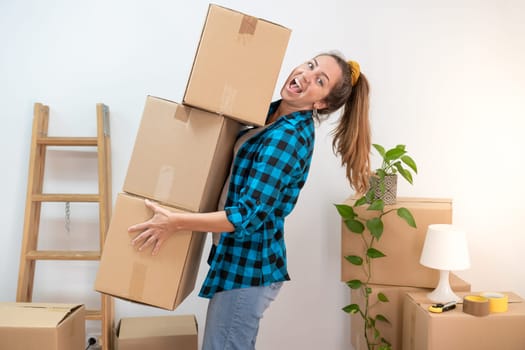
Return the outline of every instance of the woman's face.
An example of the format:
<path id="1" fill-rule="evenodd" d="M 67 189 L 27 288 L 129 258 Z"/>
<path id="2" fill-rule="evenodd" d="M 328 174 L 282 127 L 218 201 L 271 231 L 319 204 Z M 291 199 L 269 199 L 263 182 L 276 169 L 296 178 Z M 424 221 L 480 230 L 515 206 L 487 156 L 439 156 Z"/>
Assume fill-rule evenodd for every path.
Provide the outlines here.
<path id="1" fill-rule="evenodd" d="M 342 71 L 335 59 L 330 56 L 318 56 L 295 68 L 287 79 L 281 91 L 282 100 L 297 110 L 314 109 L 321 109 L 326 107 L 325 98 L 338 83 L 342 77 Z"/>

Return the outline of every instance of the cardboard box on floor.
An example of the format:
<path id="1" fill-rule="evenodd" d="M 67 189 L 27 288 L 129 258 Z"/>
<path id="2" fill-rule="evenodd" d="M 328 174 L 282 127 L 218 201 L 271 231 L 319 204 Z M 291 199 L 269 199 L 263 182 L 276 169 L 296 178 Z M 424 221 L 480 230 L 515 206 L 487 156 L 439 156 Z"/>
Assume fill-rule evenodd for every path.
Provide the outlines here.
<path id="1" fill-rule="evenodd" d="M 198 350 L 198 329 L 196 319 L 194 315 L 178 315 L 174 316 L 162 316 L 122 318 L 117 326 L 115 339 L 116 345 L 116 350 L 142 350 L 146 349 L 165 350 Z"/>
<path id="2" fill-rule="evenodd" d="M 237 134 L 241 125 L 236 121 L 208 112 L 156 97 L 148 96 L 135 142 L 123 188 L 125 192 L 155 200 L 167 205 L 194 212 L 215 211 L 224 182 L 228 175 L 233 154 L 233 148 Z"/>
<path id="3" fill-rule="evenodd" d="M 370 299 L 374 305 L 370 309 L 371 315 L 382 314 L 390 321 L 390 324 L 378 321 L 376 324 L 381 334 L 381 336 L 391 343 L 393 349 L 401 349 L 402 345 L 403 327 L 403 303 L 405 294 L 414 292 L 427 293 L 431 292 L 433 288 L 405 287 L 401 286 L 371 285 L 372 291 Z M 351 314 L 351 342 L 355 350 L 368 350 L 364 336 L 364 322 L 362 318 L 359 314 Z M 452 289 L 457 292 L 469 292 L 471 289 L 471 285 L 454 274 L 450 274 L 450 284 Z M 355 303 L 364 309 L 365 298 L 359 290 L 351 290 L 351 303 Z M 377 302 L 377 294 L 383 292 L 388 298 L 389 302 Z"/>
<path id="4" fill-rule="evenodd" d="M 85 305 L 73 304 L 35 303 L 0 303 L 0 349 L 13 350 L 85 350 Z"/>
<path id="5" fill-rule="evenodd" d="M 374 259 L 372 266 L 372 276 L 370 283 L 377 284 L 403 286 L 435 288 L 439 279 L 439 271 L 422 266 L 419 261 L 427 230 L 429 224 L 452 224 L 452 202 L 448 199 L 418 198 L 398 198 L 397 204 L 385 207 L 388 209 L 396 209 L 400 207 L 405 207 L 410 210 L 415 219 L 417 228 L 412 228 L 394 212 L 383 217 L 385 229 L 379 241 L 373 247 L 385 253 L 386 257 Z M 342 222 L 342 234 L 341 280 L 345 282 L 354 279 L 366 280 L 363 268 L 352 264 L 345 260 L 343 256 L 352 255 L 358 255 L 363 256 L 364 244 L 360 235 L 351 233 Z M 363 205 L 354 210 L 360 217 L 369 218 L 373 216 L 375 212 L 366 210 L 367 206 Z M 345 203 L 351 205 L 356 201 L 349 198 Z"/>
<path id="6" fill-rule="evenodd" d="M 463 312 L 462 304 L 458 304 L 456 309 L 438 314 L 429 312 L 428 307 L 432 304 L 426 297 L 425 293 L 409 293 L 405 295 L 404 304 L 403 350 L 463 350 L 467 349 L 486 350 L 502 349 L 509 350 L 523 350 L 525 346 L 525 303 L 521 297 L 511 292 L 502 292 L 509 296 L 508 312 L 494 313 L 481 317 L 474 316 Z M 480 293 L 457 293 L 461 298 L 468 294 L 476 295 Z"/>
<path id="7" fill-rule="evenodd" d="M 290 36 L 291 30 L 280 25 L 226 8 L 210 4 L 183 99 L 183 103 L 236 119 L 246 124 L 257 125 L 264 125 L 269 105 L 272 98 Z"/>
<path id="8" fill-rule="evenodd" d="M 140 252 L 130 244 L 132 236 L 127 232 L 128 226 L 148 220 L 152 215 L 151 211 L 143 204 L 145 199 L 120 192 L 117 197 L 109 227 L 95 282 L 95 289 L 100 292 L 124 299 L 169 310 L 175 309 L 194 289 L 206 234 L 199 232 L 181 231 L 164 242 L 158 255 L 151 255 L 151 248 Z M 178 209 L 165 207 L 173 211 L 184 212 Z"/>

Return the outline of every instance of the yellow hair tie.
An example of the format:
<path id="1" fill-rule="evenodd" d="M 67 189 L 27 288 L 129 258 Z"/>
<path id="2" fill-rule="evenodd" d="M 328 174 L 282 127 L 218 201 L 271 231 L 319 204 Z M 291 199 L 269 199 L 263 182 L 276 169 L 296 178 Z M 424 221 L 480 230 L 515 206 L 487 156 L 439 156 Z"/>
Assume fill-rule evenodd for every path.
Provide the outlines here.
<path id="1" fill-rule="evenodd" d="M 350 61 L 346 62 L 348 63 L 351 73 L 351 85 L 354 86 L 359 78 L 360 74 L 360 66 L 358 62 L 354 61 Z"/>

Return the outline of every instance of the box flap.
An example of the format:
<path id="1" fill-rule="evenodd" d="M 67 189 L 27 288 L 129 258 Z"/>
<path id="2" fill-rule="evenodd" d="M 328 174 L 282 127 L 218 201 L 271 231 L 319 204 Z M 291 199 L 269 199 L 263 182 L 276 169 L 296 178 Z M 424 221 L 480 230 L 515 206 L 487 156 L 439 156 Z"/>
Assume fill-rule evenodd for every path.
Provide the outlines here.
<path id="1" fill-rule="evenodd" d="M 0 327 L 9 327 L 54 328 L 58 325 L 72 313 L 77 309 L 83 305 L 79 304 L 61 304 L 39 303 L 0 303 Z"/>

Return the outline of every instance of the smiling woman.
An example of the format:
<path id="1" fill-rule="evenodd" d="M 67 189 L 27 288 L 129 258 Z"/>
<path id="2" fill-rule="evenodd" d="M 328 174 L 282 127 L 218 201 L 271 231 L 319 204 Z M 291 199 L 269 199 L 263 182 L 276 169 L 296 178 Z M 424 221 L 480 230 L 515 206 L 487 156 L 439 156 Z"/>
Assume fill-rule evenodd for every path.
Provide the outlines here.
<path id="1" fill-rule="evenodd" d="M 210 268 L 199 295 L 210 299 L 204 335 L 203 350 L 232 348 L 245 350 L 254 348 L 260 320 L 264 312 L 277 295 L 283 282 L 289 280 L 284 237 L 284 220 L 294 207 L 308 176 L 314 145 L 315 121 L 342 108 L 340 119 L 334 133 L 333 148 L 342 158 L 351 185 L 359 191 L 368 187 L 370 142 L 368 112 L 368 82 L 355 62 L 348 62 L 334 52 L 318 55 L 295 68 L 288 77 L 280 92 L 282 98 L 270 104 L 265 126 L 248 128 L 239 133 L 235 147 L 235 156 L 229 177 L 225 184 L 217 211 L 209 213 L 173 213 L 149 201 L 145 204 L 155 213 L 150 220 L 130 227 L 129 232 L 138 233 L 132 242 L 139 250 L 154 244 L 153 253 L 157 253 L 165 240 L 182 230 L 220 233 L 212 246 L 209 258 Z"/>

